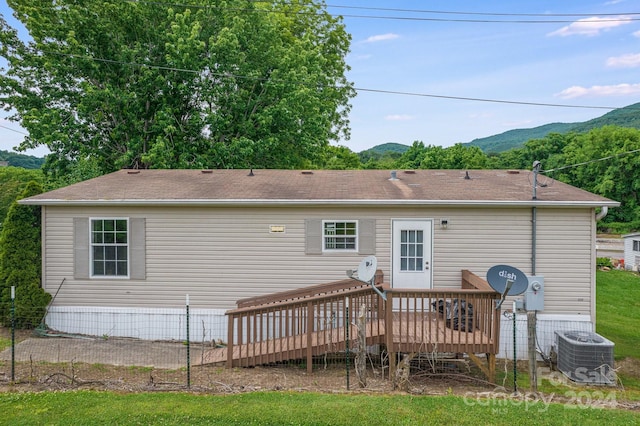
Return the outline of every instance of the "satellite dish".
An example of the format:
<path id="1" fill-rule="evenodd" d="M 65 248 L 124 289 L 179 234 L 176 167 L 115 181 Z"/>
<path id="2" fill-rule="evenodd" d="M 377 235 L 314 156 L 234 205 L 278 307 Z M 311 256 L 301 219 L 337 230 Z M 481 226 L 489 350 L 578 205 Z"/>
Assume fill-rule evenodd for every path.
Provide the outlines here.
<path id="1" fill-rule="evenodd" d="M 380 295 L 386 302 L 386 294 L 378 289 L 374 283 L 373 279 L 375 275 L 377 268 L 377 258 L 374 256 L 366 256 L 360 263 L 357 270 L 347 270 L 347 277 L 369 284 L 378 295 Z"/>
<path id="2" fill-rule="evenodd" d="M 494 290 L 502 295 L 501 299 L 496 308 L 499 309 L 504 301 L 507 295 L 513 296 L 524 293 L 528 287 L 528 279 L 524 273 L 517 268 L 507 265 L 495 265 L 488 270 L 487 275 L 487 281 Z"/>
<path id="3" fill-rule="evenodd" d="M 362 281 L 369 282 L 374 278 L 377 267 L 377 258 L 374 256 L 366 256 L 360 263 L 357 270 L 358 279 Z"/>

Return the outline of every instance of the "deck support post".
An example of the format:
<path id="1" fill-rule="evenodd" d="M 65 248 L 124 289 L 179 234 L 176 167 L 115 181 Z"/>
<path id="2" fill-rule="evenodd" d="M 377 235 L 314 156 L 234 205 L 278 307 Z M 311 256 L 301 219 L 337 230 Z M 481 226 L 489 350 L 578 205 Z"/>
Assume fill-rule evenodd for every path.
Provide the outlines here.
<path id="1" fill-rule="evenodd" d="M 233 342 L 235 315 L 229 315 L 228 320 L 228 326 L 227 349 L 227 353 L 226 368 L 233 368 Z"/>
<path id="2" fill-rule="evenodd" d="M 486 366 L 479 357 L 472 353 L 467 353 L 469 358 L 483 373 L 487 378 L 490 383 L 495 383 L 496 359 L 495 354 L 490 353 L 486 353 Z"/>
<path id="3" fill-rule="evenodd" d="M 389 358 L 389 378 L 391 381 L 395 377 L 396 363 L 396 354 L 394 349 L 393 336 L 393 292 L 387 292 L 386 307 L 385 328 L 385 332 L 387 351 Z"/>
<path id="4" fill-rule="evenodd" d="M 306 354 L 307 372 L 312 374 L 313 366 L 313 349 L 312 344 L 313 344 L 314 320 L 314 313 L 313 304 L 310 300 L 307 304 L 307 331 L 306 335 L 307 339 L 307 350 Z"/>
<path id="5" fill-rule="evenodd" d="M 486 354 L 489 372 L 488 379 L 491 384 L 495 383 L 496 379 L 496 354 L 492 353 L 488 353 Z"/>

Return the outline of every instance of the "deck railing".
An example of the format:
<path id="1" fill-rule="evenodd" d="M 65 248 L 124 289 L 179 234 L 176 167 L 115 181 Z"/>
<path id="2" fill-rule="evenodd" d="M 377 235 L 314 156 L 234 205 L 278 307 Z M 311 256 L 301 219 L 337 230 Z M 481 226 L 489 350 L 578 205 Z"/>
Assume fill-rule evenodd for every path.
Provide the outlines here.
<path id="1" fill-rule="evenodd" d="M 327 284 L 307 287 L 303 289 L 240 300 L 237 309 L 227 312 L 228 326 L 227 366 L 250 366 L 284 361 L 294 359 L 307 359 L 308 369 L 312 366 L 313 356 L 345 350 L 347 340 L 345 324 L 353 324 L 355 316 L 352 308 L 347 314 L 347 306 L 353 307 L 365 304 L 368 308 L 366 320 L 369 344 L 379 343 L 384 333 L 384 303 L 372 289 L 370 285 L 351 279 L 347 279 Z M 376 285 L 381 287 L 383 278 L 381 271 L 376 277 Z M 352 326 L 348 332 L 355 332 Z"/>
<path id="2" fill-rule="evenodd" d="M 292 291 L 238 301 L 238 308 L 228 312 L 227 367 L 251 366 L 305 358 L 310 372 L 314 356 L 346 350 L 347 329 L 352 340 L 357 336 L 356 318 L 361 307 L 365 307 L 367 345 L 384 344 L 390 354 L 401 352 L 440 352 L 497 354 L 499 347 L 499 316 L 495 308 L 496 293 L 480 278 L 467 271 L 462 271 L 461 289 L 434 289 L 426 290 L 390 289 L 384 284 L 381 272 L 376 275 L 376 285 L 386 290 L 387 298 L 386 303 L 369 285 L 350 279 Z"/>

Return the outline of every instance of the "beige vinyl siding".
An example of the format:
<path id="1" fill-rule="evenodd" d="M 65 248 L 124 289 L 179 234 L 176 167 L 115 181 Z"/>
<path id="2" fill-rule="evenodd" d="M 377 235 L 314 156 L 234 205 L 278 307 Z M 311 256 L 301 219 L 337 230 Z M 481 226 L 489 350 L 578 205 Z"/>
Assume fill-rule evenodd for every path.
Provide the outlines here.
<path id="1" fill-rule="evenodd" d="M 591 315 L 595 322 L 594 306 L 595 302 L 595 223 L 593 210 L 587 209 L 580 210 L 576 209 L 567 210 L 559 209 L 538 209 L 538 230 L 537 237 L 539 249 L 537 256 L 537 274 L 545 276 L 545 313 L 557 313 Z"/>
<path id="2" fill-rule="evenodd" d="M 190 295 L 191 305 L 196 308 L 225 309 L 233 308 L 237 299 L 342 279 L 347 269 L 356 268 L 363 255 L 348 253 L 305 255 L 305 219 L 376 219 L 376 255 L 387 280 L 390 276 L 391 224 L 393 219 L 415 218 L 434 219 L 433 267 L 433 287 L 460 288 L 460 270 L 467 269 L 483 277 L 489 267 L 500 263 L 514 265 L 527 274 L 531 272 L 531 208 L 517 208 L 360 208 L 325 207 L 319 208 L 291 208 L 133 207 L 112 208 L 47 206 L 45 218 L 46 233 L 45 246 L 46 259 L 45 288 L 53 295 L 64 278 L 64 284 L 55 301 L 56 306 L 176 307 L 183 306 L 186 294 Z M 545 276 L 546 313 L 590 313 L 592 272 L 591 265 L 592 213 L 590 209 L 542 209 L 538 208 L 538 274 Z M 138 217 L 146 219 L 146 280 L 101 279 L 73 280 L 73 217 Z M 285 226 L 285 233 L 269 233 L 269 225 Z M 446 217 L 450 223 L 446 230 L 440 229 L 439 220 Z"/>

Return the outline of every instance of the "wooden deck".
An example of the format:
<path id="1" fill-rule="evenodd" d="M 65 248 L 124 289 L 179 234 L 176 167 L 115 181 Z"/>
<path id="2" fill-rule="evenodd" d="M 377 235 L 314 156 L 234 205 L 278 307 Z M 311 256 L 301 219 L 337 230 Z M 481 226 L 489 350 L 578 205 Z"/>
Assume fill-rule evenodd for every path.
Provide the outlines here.
<path id="1" fill-rule="evenodd" d="M 393 345 L 410 344 L 420 345 L 424 349 L 417 352 L 456 352 L 466 353 L 470 351 L 476 351 L 482 347 L 491 347 L 494 342 L 490 336 L 477 329 L 473 329 L 469 332 L 460 332 L 447 325 L 446 318 L 432 311 L 420 314 L 394 313 L 393 332 Z M 306 336 L 301 335 L 297 338 L 292 336 L 234 346 L 232 356 L 233 366 L 251 366 L 304 358 L 308 346 Z M 330 352 L 337 352 L 345 350 L 346 332 L 344 326 L 329 331 L 311 332 L 311 348 L 325 347 Z M 227 363 L 228 348 L 217 348 L 207 351 L 203 356 L 201 364 L 220 364 Z M 367 338 L 382 342 L 385 338 L 386 324 L 383 320 L 377 323 L 378 327 L 367 329 Z M 352 324 L 349 331 L 351 347 L 354 347 L 358 330 L 356 325 Z M 448 342 L 443 345 L 439 342 Z M 254 363 L 250 361 L 253 357 Z"/>
<path id="2" fill-rule="evenodd" d="M 366 345 L 380 344 L 389 353 L 390 371 L 395 370 L 395 354 L 400 353 L 466 353 L 492 380 L 495 373 L 495 356 L 499 348 L 499 315 L 494 306 L 498 296 L 485 281 L 468 271 L 462 271 L 461 288 L 423 290 L 391 289 L 383 283 L 381 272 L 376 277 L 376 286 L 386 291 L 387 301 L 383 300 L 369 285 L 350 279 L 302 289 L 238 301 L 238 308 L 227 312 L 229 326 L 227 347 L 210 350 L 204 355 L 202 364 L 224 363 L 228 367 L 249 367 L 293 360 L 306 360 L 308 370 L 312 371 L 313 357 L 345 351 L 347 340 L 353 348 L 357 336 L 356 317 L 359 310 L 365 308 Z M 482 363 L 475 354 L 487 354 L 487 364 Z"/>

